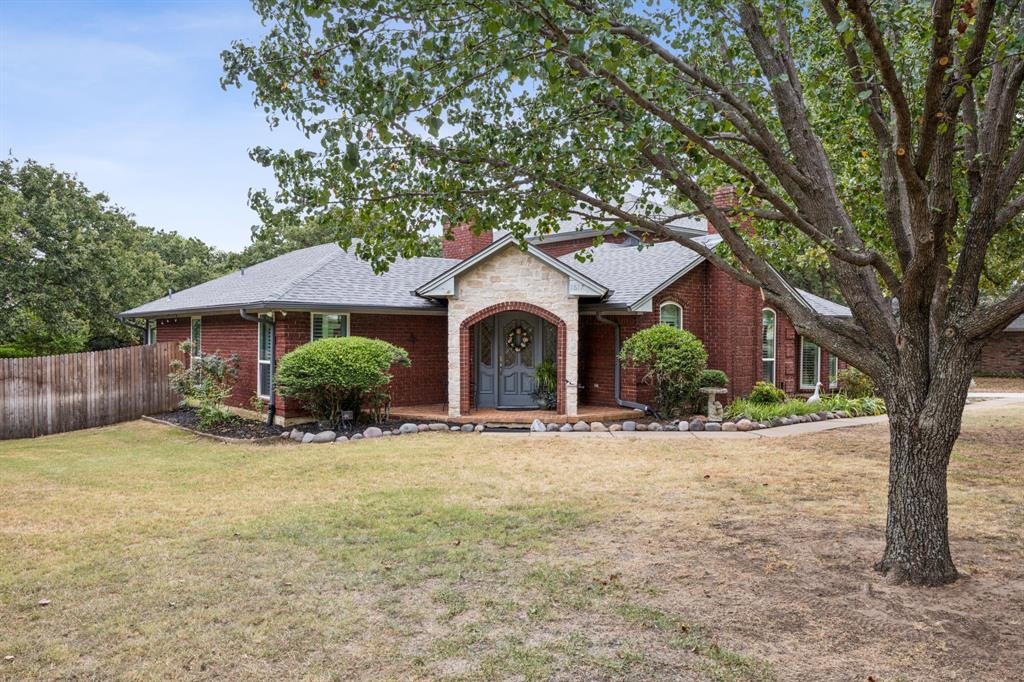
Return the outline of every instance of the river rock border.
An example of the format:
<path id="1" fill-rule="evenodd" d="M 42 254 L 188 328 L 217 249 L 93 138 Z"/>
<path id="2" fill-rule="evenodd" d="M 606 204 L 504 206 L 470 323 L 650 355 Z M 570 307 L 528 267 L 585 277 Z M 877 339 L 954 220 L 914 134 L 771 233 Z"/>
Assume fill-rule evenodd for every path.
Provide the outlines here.
<path id="1" fill-rule="evenodd" d="M 746 432 L 795 424 L 849 418 L 850 414 L 844 411 L 833 412 L 823 412 L 785 417 L 776 417 L 769 421 L 759 422 L 747 419 L 733 421 L 713 422 L 700 417 L 690 420 L 655 421 L 647 423 L 630 420 L 606 425 L 599 421 L 590 422 L 578 421 L 572 424 L 545 423 L 536 418 L 529 428 L 530 432 L 559 432 L 563 433 L 602 432 L 672 432 L 700 431 L 709 432 Z M 413 435 L 425 432 L 481 433 L 485 430 L 485 424 L 473 424 L 451 425 L 442 422 L 418 423 L 407 422 L 394 430 L 371 426 L 350 436 L 340 435 L 333 431 L 307 432 L 296 428 L 280 434 L 280 438 L 287 438 L 298 443 L 342 443 L 368 439 L 375 439 Z"/>

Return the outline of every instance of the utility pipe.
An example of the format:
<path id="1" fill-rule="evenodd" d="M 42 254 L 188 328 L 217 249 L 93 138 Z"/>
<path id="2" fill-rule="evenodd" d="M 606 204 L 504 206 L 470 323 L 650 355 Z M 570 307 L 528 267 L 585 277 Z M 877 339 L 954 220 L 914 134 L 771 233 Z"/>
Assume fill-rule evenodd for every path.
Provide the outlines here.
<path id="1" fill-rule="evenodd" d="M 273 386 L 273 377 L 275 372 L 276 358 L 276 322 L 274 313 L 269 313 L 268 320 L 262 321 L 270 325 L 271 331 L 270 363 L 271 388 L 270 386 L 269 397 L 267 425 L 273 427 L 276 414 L 276 392 Z M 249 314 L 242 308 L 239 312 L 242 319 L 257 323 L 257 337 L 259 332 L 260 317 Z M 259 364 L 259 358 L 257 357 L 257 364 Z"/>
<path id="2" fill-rule="evenodd" d="M 614 343 L 615 347 L 614 364 L 614 397 L 618 406 L 639 410 L 657 416 L 653 409 L 647 405 L 621 399 L 621 379 L 620 342 L 620 326 L 618 322 L 608 319 L 602 314 L 596 314 L 596 320 L 602 323 L 613 326 L 614 330 Z"/>

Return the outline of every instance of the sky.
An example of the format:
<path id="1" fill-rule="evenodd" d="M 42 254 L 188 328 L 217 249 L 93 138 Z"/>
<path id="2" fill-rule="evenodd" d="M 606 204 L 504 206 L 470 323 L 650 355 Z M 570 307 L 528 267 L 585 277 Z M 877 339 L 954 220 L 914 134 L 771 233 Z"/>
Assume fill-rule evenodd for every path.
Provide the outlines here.
<path id="1" fill-rule="evenodd" d="M 284 125 L 272 132 L 246 90 L 222 90 L 218 82 L 222 71 L 219 54 L 238 38 L 252 43 L 263 33 L 259 20 L 248 2 L 231 0 L 98 1 L 90 0 L 0 0 L 0 155 L 34 160 L 77 174 L 91 191 L 107 193 L 114 202 L 134 214 L 141 224 L 194 236 L 223 249 L 238 250 L 250 243 L 250 229 L 259 219 L 246 203 L 249 188 L 275 187 L 274 175 L 248 158 L 248 149 L 261 144 L 292 149 L 303 145 L 304 138 Z"/>

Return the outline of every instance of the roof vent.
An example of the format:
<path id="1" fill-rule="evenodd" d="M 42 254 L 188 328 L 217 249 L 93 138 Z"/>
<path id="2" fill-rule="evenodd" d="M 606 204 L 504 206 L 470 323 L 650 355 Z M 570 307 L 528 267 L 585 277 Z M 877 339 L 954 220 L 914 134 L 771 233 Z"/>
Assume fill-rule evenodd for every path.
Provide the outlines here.
<path id="1" fill-rule="evenodd" d="M 173 291 L 169 288 L 167 291 L 167 296 L 168 300 L 171 300 Z"/>
<path id="2" fill-rule="evenodd" d="M 245 269 L 246 268 L 242 267 L 240 269 L 240 275 L 243 276 L 245 275 Z"/>

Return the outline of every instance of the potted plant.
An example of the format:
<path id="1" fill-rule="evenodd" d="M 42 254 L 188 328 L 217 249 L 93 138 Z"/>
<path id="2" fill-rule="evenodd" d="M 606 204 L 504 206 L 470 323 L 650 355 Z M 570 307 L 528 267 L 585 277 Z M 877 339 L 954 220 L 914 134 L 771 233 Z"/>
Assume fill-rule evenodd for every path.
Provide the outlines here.
<path id="1" fill-rule="evenodd" d="M 547 360 L 542 362 L 536 367 L 535 374 L 535 389 L 531 396 L 537 401 L 538 406 L 543 409 L 555 409 L 557 404 L 557 371 L 553 362 Z"/>

